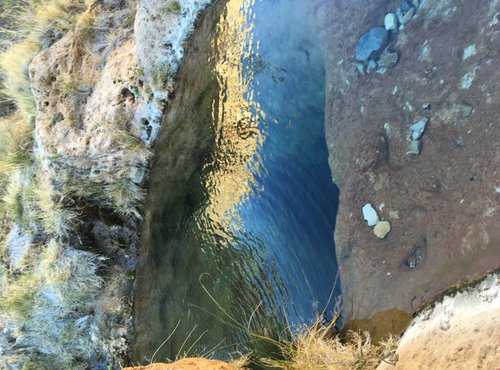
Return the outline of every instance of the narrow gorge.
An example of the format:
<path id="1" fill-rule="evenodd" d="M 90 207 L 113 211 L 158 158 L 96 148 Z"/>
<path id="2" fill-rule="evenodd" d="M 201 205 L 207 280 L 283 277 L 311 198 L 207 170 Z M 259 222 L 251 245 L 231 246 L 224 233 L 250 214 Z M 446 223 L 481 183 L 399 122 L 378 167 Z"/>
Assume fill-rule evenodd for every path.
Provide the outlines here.
<path id="1" fill-rule="evenodd" d="M 406 369 L 436 368 L 495 369 L 500 360 L 500 175 L 500 94 L 500 1 L 434 0 L 52 0 L 42 1 L 6 0 L 0 2 L 0 342 L 0 369 L 119 369 L 156 363 L 150 369 Z"/>

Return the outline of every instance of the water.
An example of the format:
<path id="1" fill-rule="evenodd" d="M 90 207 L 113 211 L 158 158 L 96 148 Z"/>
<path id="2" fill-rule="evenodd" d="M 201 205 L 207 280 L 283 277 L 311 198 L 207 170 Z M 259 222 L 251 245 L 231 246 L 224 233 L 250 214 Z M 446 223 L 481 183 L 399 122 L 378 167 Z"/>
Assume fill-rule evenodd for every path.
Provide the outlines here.
<path id="1" fill-rule="evenodd" d="M 157 146 L 158 156 L 153 166 L 143 239 L 143 252 L 138 279 L 136 310 L 137 334 L 134 356 L 136 361 L 149 360 L 157 348 L 169 337 L 156 354 L 155 360 L 173 359 L 186 353 L 229 357 L 233 351 L 266 350 L 266 341 L 256 340 L 258 336 L 278 337 L 286 334 L 286 327 L 310 322 L 322 314 L 330 316 L 339 293 L 336 283 L 337 269 L 333 237 L 339 192 L 331 180 L 324 134 L 324 66 L 320 48 L 312 27 L 315 2 L 308 0 L 277 0 L 260 1 L 230 0 L 220 2 L 210 11 L 193 40 L 193 46 L 179 78 L 179 93 L 174 100 Z"/>

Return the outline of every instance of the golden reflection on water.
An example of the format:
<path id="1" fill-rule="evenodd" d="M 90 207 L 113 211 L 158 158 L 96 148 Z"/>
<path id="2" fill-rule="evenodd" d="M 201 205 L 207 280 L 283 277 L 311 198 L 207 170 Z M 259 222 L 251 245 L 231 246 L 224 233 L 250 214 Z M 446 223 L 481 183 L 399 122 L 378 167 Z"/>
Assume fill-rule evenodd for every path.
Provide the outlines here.
<path id="1" fill-rule="evenodd" d="M 212 57 L 216 59 L 215 72 L 218 84 L 218 98 L 213 100 L 212 115 L 216 140 L 214 154 L 211 162 L 207 165 L 210 170 L 205 180 L 205 185 L 208 192 L 208 204 L 201 219 L 209 219 L 217 225 L 227 224 L 238 218 L 233 209 L 246 200 L 257 187 L 255 176 L 261 168 L 261 161 L 257 152 L 264 140 L 259 128 L 259 122 L 266 117 L 258 102 L 254 101 L 253 81 L 254 73 L 248 62 L 258 57 L 258 43 L 254 44 L 254 24 L 255 14 L 252 9 L 256 0 L 229 0 L 218 22 L 212 43 Z"/>

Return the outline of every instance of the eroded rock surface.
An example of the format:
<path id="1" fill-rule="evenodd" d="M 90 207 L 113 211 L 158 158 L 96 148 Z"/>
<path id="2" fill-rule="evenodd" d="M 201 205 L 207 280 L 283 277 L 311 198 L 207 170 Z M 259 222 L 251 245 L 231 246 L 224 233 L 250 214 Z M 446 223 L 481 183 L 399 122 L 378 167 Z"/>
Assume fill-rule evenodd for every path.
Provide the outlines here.
<path id="1" fill-rule="evenodd" d="M 475 287 L 445 298 L 434 306 L 423 311 L 413 321 L 411 325 L 402 338 L 397 351 L 398 360 L 395 366 L 383 363 L 377 368 L 381 370 L 396 369 L 412 370 L 427 369 L 497 369 L 500 352 L 500 282 L 497 274 L 486 278 L 482 283 Z"/>
<path id="2" fill-rule="evenodd" d="M 371 0 L 362 2 L 333 1 L 318 8 L 319 32 L 324 42 L 327 78 L 326 128 L 332 174 L 341 191 L 335 238 L 346 308 L 354 317 L 365 318 L 392 308 L 412 312 L 429 300 L 438 292 L 456 282 L 476 278 L 499 265 L 500 255 L 500 215 L 498 211 L 500 199 L 500 134 L 498 116 L 500 101 L 498 66 L 500 62 L 500 1 L 444 1 L 430 0 L 422 1 L 403 30 L 392 31 L 389 43 L 401 54 L 398 63 L 384 74 L 376 73 L 361 75 L 354 66 L 359 38 L 375 26 L 383 26 L 386 13 L 395 12 L 401 3 L 395 1 Z M 382 219 L 391 222 L 391 232 L 383 239 L 378 239 L 363 219 L 361 209 L 367 200 L 373 204 Z M 422 137 L 413 143 L 408 142 L 411 126 L 423 118 L 429 120 Z M 409 154 L 409 145 L 417 146 L 414 155 Z"/>

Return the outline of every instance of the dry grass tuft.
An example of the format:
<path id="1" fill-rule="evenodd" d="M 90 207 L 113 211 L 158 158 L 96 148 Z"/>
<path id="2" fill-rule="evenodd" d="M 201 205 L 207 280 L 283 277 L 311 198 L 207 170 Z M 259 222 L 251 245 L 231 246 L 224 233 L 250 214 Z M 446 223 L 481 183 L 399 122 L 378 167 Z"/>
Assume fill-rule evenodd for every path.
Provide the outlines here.
<path id="1" fill-rule="evenodd" d="M 349 332 L 346 339 L 342 341 L 338 335 L 333 335 L 332 330 L 335 320 L 325 327 L 316 323 L 313 327 L 304 327 L 293 335 L 293 339 L 289 342 L 282 342 L 278 345 L 283 359 L 267 359 L 261 360 L 265 365 L 284 370 L 331 370 L 354 369 L 374 369 L 384 360 L 388 362 L 393 361 L 397 340 L 391 336 L 387 341 L 376 345 L 372 343 L 369 333 L 363 333 Z"/>
<path id="2" fill-rule="evenodd" d="M 47 173 L 41 171 L 37 183 L 35 184 L 33 192 L 37 208 L 37 219 L 41 224 L 46 232 L 52 235 L 67 235 L 77 220 L 78 214 L 71 209 L 64 206 L 63 201 L 64 197 L 62 193 L 56 190 L 49 178 Z"/>
<path id="3" fill-rule="evenodd" d="M 105 185 L 105 193 L 109 198 L 114 209 L 120 214 L 124 216 L 134 216 L 139 219 L 143 218 L 138 211 L 138 207 L 142 204 L 145 196 L 145 191 L 131 180 L 127 178 L 123 178 L 117 180 L 112 183 Z"/>
<path id="4" fill-rule="evenodd" d="M 38 44 L 28 39 L 12 46 L 0 55 L 0 71 L 4 77 L 3 86 L 3 93 L 11 99 L 15 103 L 22 114 L 27 117 L 34 116 L 36 109 L 35 102 L 31 90 L 28 67 L 31 60 L 38 50 Z"/>
<path id="5" fill-rule="evenodd" d="M 31 164 L 32 140 L 32 126 L 28 119 L 18 112 L 8 117 L 0 120 L 0 173 L 2 177 L 16 170 Z"/>

